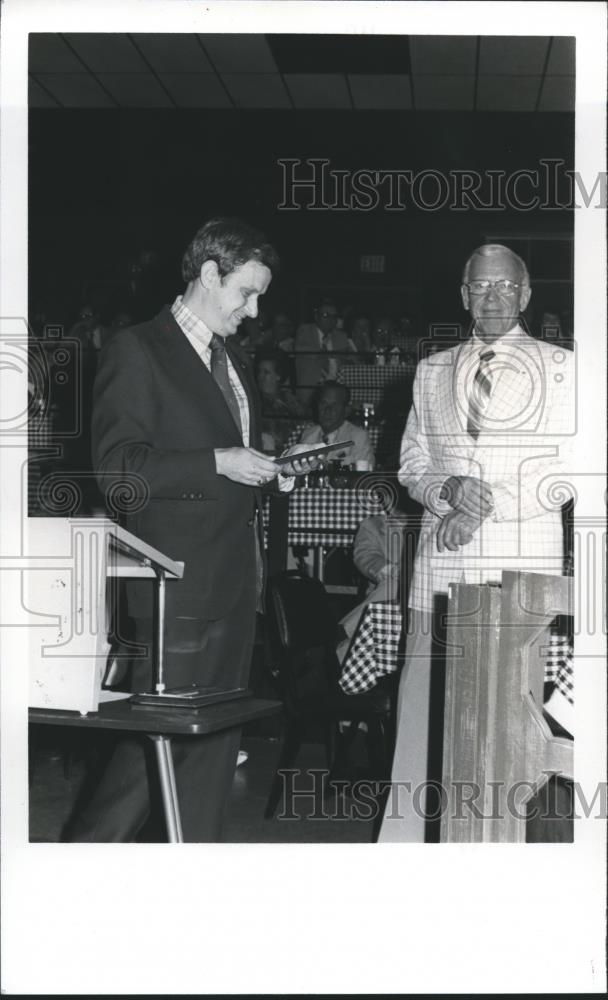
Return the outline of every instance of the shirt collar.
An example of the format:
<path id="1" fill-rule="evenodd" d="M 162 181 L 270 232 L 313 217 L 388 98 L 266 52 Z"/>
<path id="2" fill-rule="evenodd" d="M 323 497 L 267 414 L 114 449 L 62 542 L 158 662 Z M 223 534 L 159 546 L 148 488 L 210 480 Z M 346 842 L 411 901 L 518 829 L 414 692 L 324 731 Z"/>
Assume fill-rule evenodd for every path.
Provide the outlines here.
<path id="1" fill-rule="evenodd" d="M 516 352 L 521 345 L 521 339 L 527 335 L 518 323 L 516 326 L 499 338 L 492 344 L 487 344 L 473 331 L 468 344 L 469 350 L 467 353 L 474 354 L 478 356 L 485 351 L 492 350 L 503 357 L 507 354 L 512 354 Z"/>
<path id="2" fill-rule="evenodd" d="M 171 311 L 176 321 L 182 330 L 187 334 L 193 336 L 200 342 L 203 347 L 210 349 L 210 342 L 213 334 L 203 320 L 192 311 L 189 307 L 184 304 L 182 295 L 178 295 L 171 307 Z"/>

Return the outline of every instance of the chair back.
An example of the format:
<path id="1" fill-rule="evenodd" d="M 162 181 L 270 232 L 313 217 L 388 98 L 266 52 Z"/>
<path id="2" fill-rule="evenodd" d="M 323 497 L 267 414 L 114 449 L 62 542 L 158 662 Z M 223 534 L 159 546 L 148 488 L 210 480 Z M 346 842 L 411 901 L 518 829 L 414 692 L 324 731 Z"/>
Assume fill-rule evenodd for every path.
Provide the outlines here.
<path id="1" fill-rule="evenodd" d="M 273 676 L 278 689 L 288 708 L 296 712 L 303 702 L 321 701 L 335 691 L 339 666 L 335 653 L 336 623 L 329 606 L 324 586 L 320 581 L 306 577 L 298 571 L 289 571 L 270 578 L 268 585 L 268 618 L 270 645 L 274 664 Z"/>

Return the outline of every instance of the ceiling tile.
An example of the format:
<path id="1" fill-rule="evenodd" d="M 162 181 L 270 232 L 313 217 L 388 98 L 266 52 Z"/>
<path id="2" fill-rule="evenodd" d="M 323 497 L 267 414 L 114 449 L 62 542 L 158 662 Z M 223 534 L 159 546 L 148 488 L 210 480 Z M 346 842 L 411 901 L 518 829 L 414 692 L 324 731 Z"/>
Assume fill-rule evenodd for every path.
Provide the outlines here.
<path id="1" fill-rule="evenodd" d="M 114 97 L 122 107 L 172 107 L 171 101 L 156 78 L 150 73 L 142 73 L 126 74 L 116 73 L 114 74 L 98 74 L 99 80 Z"/>
<path id="2" fill-rule="evenodd" d="M 38 74 L 38 79 L 65 107 L 114 107 L 115 105 L 95 79 L 94 77 L 86 73 L 70 74 Z"/>
<path id="3" fill-rule="evenodd" d="M 285 74 L 285 80 L 296 108 L 326 109 L 339 108 L 351 108 L 351 103 L 345 79 L 341 74 Z"/>
<path id="4" fill-rule="evenodd" d="M 576 40 L 572 37 L 553 37 L 547 69 L 547 73 L 551 75 L 563 74 L 570 75 L 574 75 L 576 66 Z"/>
<path id="5" fill-rule="evenodd" d="M 410 72 L 408 38 L 403 35 L 348 35 L 324 34 L 274 35 L 266 36 L 280 72 L 287 74 L 314 73 L 367 74 L 406 74 Z"/>
<path id="6" fill-rule="evenodd" d="M 429 74 L 450 75 L 475 73 L 477 38 L 469 36 L 410 36 L 410 49 L 412 73 L 416 75 Z"/>
<path id="7" fill-rule="evenodd" d="M 71 51 L 60 36 L 56 34 L 49 34 L 31 33 L 29 37 L 29 70 L 34 73 L 43 72 L 47 73 L 58 72 L 82 72 L 83 68 L 81 63 Z"/>
<path id="8" fill-rule="evenodd" d="M 366 74 L 368 75 L 349 75 L 348 79 L 355 108 L 360 110 L 377 109 L 408 109 L 412 107 L 411 96 L 410 76 L 402 74 L 378 75 Z"/>
<path id="9" fill-rule="evenodd" d="M 127 36 L 119 33 L 111 34 L 83 34 L 71 33 L 64 36 L 83 61 L 95 73 L 127 73 L 148 72 L 148 68 Z"/>
<path id="10" fill-rule="evenodd" d="M 551 76 L 547 75 L 544 79 L 538 111 L 575 111 L 575 76 Z"/>
<path id="11" fill-rule="evenodd" d="M 502 37 L 488 36 L 481 36 L 480 45 L 479 74 L 502 75 L 539 74 L 543 72 L 549 41 L 549 37 L 534 37 L 524 36 L 520 37 L 506 36 Z"/>
<path id="12" fill-rule="evenodd" d="M 28 77 L 28 103 L 30 108 L 55 108 L 59 107 L 58 102 L 52 98 L 32 76 Z"/>
<path id="13" fill-rule="evenodd" d="M 219 72 L 234 73 L 277 73 L 277 67 L 267 42 L 265 36 L 260 34 L 201 34 L 199 37 L 213 64 Z"/>
<path id="14" fill-rule="evenodd" d="M 479 77 L 478 84 L 477 109 L 481 111 L 487 110 L 508 111 L 531 111 L 535 109 L 542 77 L 538 76 L 524 76 L 496 75 Z"/>
<path id="15" fill-rule="evenodd" d="M 289 97 L 280 75 L 276 74 L 223 74 L 222 78 L 232 97 L 237 107 L 250 108 L 291 108 Z"/>
<path id="16" fill-rule="evenodd" d="M 454 75 L 437 75 L 435 76 L 416 76 L 412 82 L 416 110 L 472 110 L 474 98 L 474 76 Z"/>
<path id="17" fill-rule="evenodd" d="M 223 109 L 232 108 L 231 101 L 215 74 L 161 74 L 161 80 L 179 107 L 218 108 Z"/>
<path id="18" fill-rule="evenodd" d="M 142 34 L 138 33 L 132 35 L 133 40 L 154 69 L 159 73 L 213 73 L 213 68 L 195 34 Z"/>

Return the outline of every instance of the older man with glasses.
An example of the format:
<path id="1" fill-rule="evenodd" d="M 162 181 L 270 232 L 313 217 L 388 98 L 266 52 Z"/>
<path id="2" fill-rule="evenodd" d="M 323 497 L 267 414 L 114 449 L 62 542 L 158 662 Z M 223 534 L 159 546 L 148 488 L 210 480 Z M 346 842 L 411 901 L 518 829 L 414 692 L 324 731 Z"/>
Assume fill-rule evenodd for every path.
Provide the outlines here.
<path id="1" fill-rule="evenodd" d="M 532 295 L 526 264 L 506 246 L 490 244 L 476 248 L 465 264 L 461 289 L 462 300 L 473 321 L 469 338 L 455 348 L 434 353 L 418 365 L 413 392 L 413 400 L 401 446 L 399 480 L 424 510 L 410 593 L 406 660 L 400 683 L 397 736 L 392 782 L 410 782 L 408 795 L 403 786 L 397 799 L 395 783 L 385 810 L 379 841 L 423 841 L 430 838 L 425 813 L 424 782 L 440 777 L 442 720 L 430 693 L 436 679 L 440 682 L 445 660 L 445 616 L 449 583 L 500 583 L 503 568 L 560 575 L 562 571 L 563 535 L 561 510 L 551 495 L 551 482 L 568 477 L 572 469 L 569 446 L 574 429 L 574 354 L 529 336 L 519 320 Z"/>

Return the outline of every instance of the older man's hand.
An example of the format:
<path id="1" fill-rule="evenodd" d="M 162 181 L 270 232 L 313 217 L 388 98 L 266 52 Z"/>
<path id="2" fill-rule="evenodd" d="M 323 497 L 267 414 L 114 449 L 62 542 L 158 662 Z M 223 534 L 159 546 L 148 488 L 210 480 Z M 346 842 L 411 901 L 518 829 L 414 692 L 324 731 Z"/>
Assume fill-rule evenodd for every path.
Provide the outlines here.
<path id="1" fill-rule="evenodd" d="M 483 519 L 489 515 L 494 508 L 491 486 L 481 479 L 468 476 L 450 476 L 444 483 L 445 498 L 455 510 L 479 519 Z"/>
<path id="2" fill-rule="evenodd" d="M 482 518 L 470 516 L 459 511 L 453 511 L 446 515 L 442 520 L 437 533 L 437 548 L 440 553 L 446 550 L 456 551 L 471 540 L 475 531 L 479 528 Z"/>

